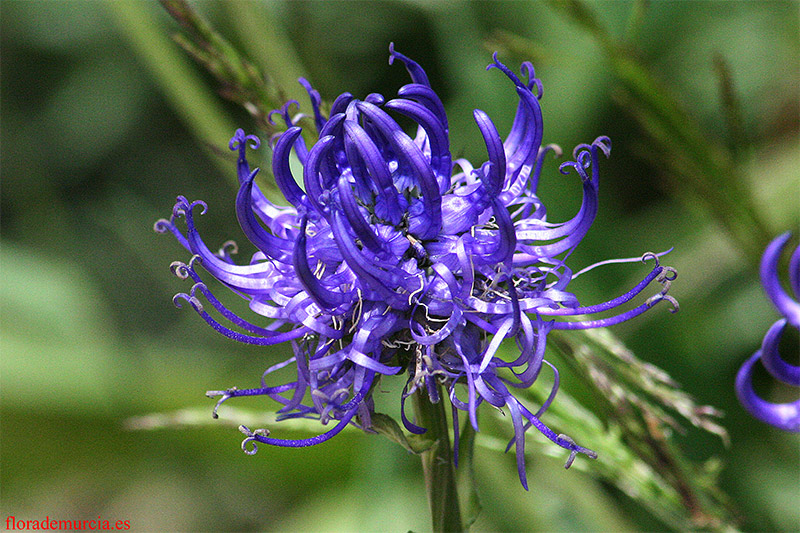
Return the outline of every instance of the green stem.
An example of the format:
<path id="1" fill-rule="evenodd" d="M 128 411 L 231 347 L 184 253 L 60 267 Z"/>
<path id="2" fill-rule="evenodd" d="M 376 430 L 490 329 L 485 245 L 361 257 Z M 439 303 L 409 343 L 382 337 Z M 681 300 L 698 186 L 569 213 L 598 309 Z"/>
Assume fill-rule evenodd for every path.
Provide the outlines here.
<path id="1" fill-rule="evenodd" d="M 553 7 L 565 12 L 600 44 L 623 88 L 620 94 L 623 105 L 630 109 L 657 146 L 661 162 L 669 171 L 664 174 L 677 198 L 685 197 L 690 205 L 698 201 L 727 231 L 747 257 L 756 264 L 771 237 L 769 226 L 754 203 L 735 153 L 719 144 L 678 101 L 641 60 L 635 52 L 624 43 L 618 41 L 604 29 L 592 8 L 580 0 L 550 0 Z M 729 81 L 729 75 L 722 73 L 723 81 Z"/>
<path id="2" fill-rule="evenodd" d="M 461 517 L 448 424 L 443 399 L 435 404 L 431 403 L 425 388 L 417 390 L 414 396 L 414 405 L 418 424 L 427 429 L 428 438 L 437 440 L 432 447 L 421 454 L 421 458 L 432 519 L 433 532 L 451 532 L 464 531 Z"/>
<path id="3" fill-rule="evenodd" d="M 217 146 L 226 144 L 235 130 L 235 124 L 227 114 L 216 96 L 194 69 L 188 57 L 179 50 L 167 35 L 160 18 L 157 7 L 146 3 L 128 0 L 120 0 L 102 4 L 116 20 L 120 30 L 127 38 L 135 51 L 139 54 L 165 96 L 196 138 L 206 146 Z M 231 159 L 220 157 L 209 149 L 212 160 L 225 176 L 230 175 Z M 232 183 L 238 188 L 234 174 Z"/>

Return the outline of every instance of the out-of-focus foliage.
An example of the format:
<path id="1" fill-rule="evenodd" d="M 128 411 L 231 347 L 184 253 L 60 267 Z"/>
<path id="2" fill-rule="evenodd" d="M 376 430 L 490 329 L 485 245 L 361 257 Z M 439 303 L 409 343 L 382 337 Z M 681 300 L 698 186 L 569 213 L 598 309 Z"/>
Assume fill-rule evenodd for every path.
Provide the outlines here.
<path id="1" fill-rule="evenodd" d="M 262 449 L 252 458 L 240 452 L 240 435 L 222 422 L 196 424 L 197 414 L 212 408 L 204 390 L 252 386 L 265 367 L 279 360 L 286 349 L 243 347 L 216 336 L 192 313 L 173 309 L 170 296 L 187 288 L 168 273 L 171 260 L 188 258 L 172 240 L 152 233 L 153 221 L 168 214 L 177 193 L 210 202 L 201 224 L 220 243 L 238 233 L 233 212 L 235 165 L 224 149 L 234 125 L 257 131 L 259 120 L 214 92 L 221 87 L 168 37 L 179 28 L 156 3 L 4 0 L 0 6 L 0 139 L 1 201 L 0 339 L 2 503 L 4 514 L 30 519 L 49 517 L 129 519 L 133 530 L 427 530 L 429 517 L 417 459 L 383 437 L 350 431 L 321 446 L 304 450 Z M 471 109 L 481 107 L 507 132 L 516 106 L 501 76 L 482 72 L 495 48 L 508 64 L 531 58 L 544 85 L 545 141 L 570 147 L 605 133 L 615 142 L 612 157 L 601 167 L 601 209 L 595 226 L 573 258 L 574 265 L 677 247 L 667 258 L 681 273 L 672 293 L 681 301 L 681 313 L 653 312 L 613 329 L 640 358 L 663 368 L 700 402 L 725 410 L 731 445 L 694 428 L 675 440 L 698 463 L 716 455 L 724 465 L 717 473 L 744 530 L 796 530 L 800 524 L 798 440 L 753 420 L 735 402 L 732 377 L 777 316 L 762 293 L 754 267 L 760 237 L 755 232 L 749 249 L 741 225 L 756 217 L 768 235 L 798 229 L 800 188 L 799 123 L 800 16 L 795 2 L 588 3 L 599 24 L 627 54 L 621 57 L 563 6 L 532 2 L 294 2 L 196 2 L 198 8 L 252 64 L 308 109 L 296 76 L 305 75 L 328 100 L 341 92 L 391 94 L 407 79 L 403 68 L 386 65 L 388 41 L 424 65 L 448 110 L 453 152 L 479 162 L 486 157 Z M 564 472 L 559 458 L 530 455 L 528 494 L 519 487 L 513 458 L 499 452 L 509 436 L 507 424 L 484 424 L 473 461 L 483 509 L 473 530 L 663 530 L 669 517 L 653 515 L 635 498 L 587 474 L 609 463 L 585 463 Z M 726 151 L 736 176 L 721 176 L 724 213 L 691 187 L 680 188 L 681 168 L 690 180 L 720 161 L 685 160 L 686 139 L 660 135 L 658 114 L 643 106 L 631 83 L 642 79 L 623 62 L 644 67 L 710 145 Z M 613 298 L 641 274 L 634 265 L 611 265 L 581 276 L 572 287 L 586 304 Z M 583 405 L 558 405 L 552 416 L 586 417 L 587 428 L 601 427 L 608 413 L 589 396 L 577 373 L 564 372 L 561 386 Z M 554 172 L 543 176 L 542 197 L 565 199 L 563 206 L 549 201 L 551 219 L 562 220 L 580 204 L 580 187 Z M 255 401 L 242 403 L 253 426 L 278 428 L 264 412 L 276 408 Z M 757 390 L 775 400 L 798 392 L 779 388 L 765 375 L 755 377 Z M 385 412 L 394 412 L 398 389 L 384 379 L 385 399 Z M 612 420 L 606 440 L 595 445 L 601 453 L 619 438 Z M 750 205 L 740 213 L 729 192 L 746 195 Z M 622 454 L 634 479 L 647 471 Z M 137 422 L 174 428 L 129 431 Z M 284 432 L 301 435 L 305 428 L 291 425 Z M 153 413 L 172 413 L 173 418 L 143 417 Z"/>

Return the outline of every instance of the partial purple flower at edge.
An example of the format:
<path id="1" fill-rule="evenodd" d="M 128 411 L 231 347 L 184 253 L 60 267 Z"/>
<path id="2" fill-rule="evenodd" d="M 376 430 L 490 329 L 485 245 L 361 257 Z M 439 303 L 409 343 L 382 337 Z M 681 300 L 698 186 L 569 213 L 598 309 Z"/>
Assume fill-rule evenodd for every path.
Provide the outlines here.
<path id="1" fill-rule="evenodd" d="M 418 390 L 426 391 L 432 403 L 438 402 L 441 385 L 450 399 L 455 440 L 459 434 L 459 412 L 463 410 L 477 432 L 477 408 L 484 402 L 511 414 L 520 480 L 525 488 L 524 433 L 532 426 L 570 453 L 567 468 L 579 452 L 594 458 L 597 454 L 549 428 L 540 420 L 558 392 L 559 374 L 544 358 L 547 333 L 554 329 L 584 329 L 608 326 L 633 318 L 665 299 L 677 310 L 677 303 L 667 292 L 677 273 L 649 252 L 641 258 L 655 262 L 651 272 L 628 293 L 600 305 L 582 306 L 566 288 L 575 275 L 564 262 L 590 228 L 598 209 L 598 156 L 611 154 L 607 136 L 575 148 L 573 159 L 560 165 L 561 174 L 575 173 L 583 187 L 582 205 L 572 220 L 550 223 L 536 189 L 546 155 L 561 155 L 557 145 L 542 146 L 541 85 L 530 63 L 522 63 L 523 80 L 495 58 L 487 69 L 497 68 L 510 80 L 519 98 L 515 120 L 504 141 L 486 113 L 476 109 L 473 116 L 487 148 L 488 160 L 476 168 L 464 159 L 451 159 L 447 116 L 421 65 L 390 48 L 390 61 L 401 60 L 412 78 L 391 101 L 372 93 L 361 101 L 346 92 L 336 99 L 327 118 L 320 111 L 320 95 L 301 79 L 309 94 L 319 139 L 309 150 L 296 124 L 303 115 L 290 116 L 289 103 L 278 112 L 288 129 L 274 139 L 272 168 L 275 180 L 289 205 L 275 205 L 260 191 L 246 157 L 247 145 L 256 150 L 260 141 L 238 129 L 229 146 L 239 152 L 236 214 L 245 235 L 259 249 L 247 266 L 233 263 L 228 245 L 213 254 L 197 233 L 193 208 L 206 205 L 179 197 L 170 219 L 156 222 L 156 231 L 170 232 L 194 255 L 189 263 L 173 262 L 174 273 L 195 283 L 190 292 L 175 295 L 176 304 L 186 301 L 217 331 L 239 342 L 261 345 L 291 342 L 294 355 L 265 371 L 259 388 L 210 391 L 209 397 L 221 397 L 216 407 L 231 397 L 265 395 L 282 404 L 278 419 L 301 417 L 336 423 L 331 430 L 309 439 L 289 440 L 270 437 L 268 430 L 241 429 L 247 437 L 242 445 L 248 454 L 256 451 L 256 442 L 288 447 L 304 447 L 327 441 L 349 424 L 369 430 L 374 409 L 372 393 L 379 376 L 408 373 L 400 401 L 402 423 L 410 433 L 425 433 L 405 415 L 405 399 Z M 210 292 L 198 273 L 198 265 L 246 300 L 255 313 L 271 320 L 263 327 L 232 313 Z M 554 384 L 547 400 L 535 410 L 524 406 L 511 391 L 532 386 L 546 363 L 554 371 Z M 655 280 L 662 290 L 631 310 L 598 320 L 586 317 L 625 305 Z M 297 380 L 281 385 L 266 385 L 269 373 L 295 363 Z M 505 339 L 514 339 L 520 353 L 510 361 L 502 358 L 498 349 Z M 419 126 L 413 138 L 402 130 L 392 115 L 402 115 Z M 302 180 L 296 180 L 289 166 L 292 150 L 303 166 Z M 209 313 L 199 297 L 207 300 L 220 320 Z M 186 233 L 176 227 L 178 217 L 186 219 Z M 571 322 L 555 319 L 579 315 L 585 318 Z"/>
<path id="2" fill-rule="evenodd" d="M 755 352 L 743 365 L 737 374 L 735 385 L 736 392 L 740 402 L 752 415 L 760 420 L 785 431 L 800 432 L 800 399 L 789 403 L 773 403 L 765 401 L 755 393 L 752 383 L 752 374 L 756 361 L 761 360 L 764 367 L 775 379 L 800 388 L 800 367 L 788 363 L 778 354 L 779 342 L 787 324 L 800 330 L 800 252 L 800 244 L 796 247 L 790 259 L 789 270 L 789 280 L 794 299 L 786 293 L 781 285 L 778 273 L 778 263 L 782 251 L 790 239 L 791 234 L 787 232 L 774 239 L 767 247 L 763 256 L 760 270 L 761 280 L 767 295 L 783 318 L 776 321 L 769 329 L 763 339 L 761 349 Z"/>

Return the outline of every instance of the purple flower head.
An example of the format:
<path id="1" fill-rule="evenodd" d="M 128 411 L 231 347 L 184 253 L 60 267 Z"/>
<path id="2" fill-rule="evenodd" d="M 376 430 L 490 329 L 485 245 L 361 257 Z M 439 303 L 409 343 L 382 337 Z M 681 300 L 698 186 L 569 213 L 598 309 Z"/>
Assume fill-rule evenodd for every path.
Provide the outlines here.
<path id="1" fill-rule="evenodd" d="M 575 274 L 564 262 L 590 228 L 598 209 L 599 155 L 610 155 L 610 140 L 604 136 L 574 149 L 573 160 L 560 165 L 561 174 L 573 174 L 582 182 L 583 203 L 573 218 L 565 222 L 550 222 L 536 189 L 547 154 L 561 155 L 557 145 L 542 146 L 541 86 L 530 63 L 522 63 L 522 79 L 494 57 L 488 69 L 496 68 L 507 77 L 518 98 L 516 117 L 505 140 L 483 110 L 473 113 L 489 157 L 477 168 L 464 159 L 451 159 L 447 116 L 420 65 L 390 47 L 390 62 L 400 60 L 412 78 L 391 101 L 373 93 L 360 100 L 345 92 L 332 103 L 329 118 L 322 115 L 319 94 L 301 79 L 309 94 L 319 140 L 308 148 L 287 103 L 278 113 L 289 128 L 274 140 L 272 170 L 276 182 L 289 205 L 275 206 L 259 189 L 246 157 L 247 147 L 257 149 L 260 141 L 238 129 L 229 146 L 239 153 L 236 213 L 244 234 L 259 249 L 247 266 L 233 263 L 228 245 L 214 254 L 201 239 L 195 225 L 195 207 L 207 205 L 179 197 L 170 220 L 159 220 L 156 230 L 172 232 L 194 256 L 188 264 L 173 263 L 174 273 L 195 283 L 189 293 L 176 295 L 176 305 L 186 301 L 218 332 L 240 342 L 261 345 L 291 342 L 292 357 L 266 370 L 259 387 L 208 392 L 221 403 L 236 396 L 266 395 L 282 404 L 281 418 L 308 417 L 335 423 L 329 431 L 309 439 L 285 440 L 243 427 L 245 452 L 256 453 L 256 442 L 289 447 L 309 446 L 328 440 L 350 424 L 369 430 L 373 404 L 372 391 L 380 376 L 407 373 L 401 404 L 401 421 L 410 433 L 426 432 L 406 416 L 405 399 L 421 390 L 435 403 L 444 389 L 452 406 L 454 432 L 457 440 L 459 412 L 463 411 L 477 431 L 477 409 L 483 402 L 508 411 L 513 424 L 519 475 L 524 487 L 524 433 L 532 426 L 569 453 L 568 467 L 579 452 L 594 458 L 596 454 L 546 426 L 541 419 L 558 390 L 558 371 L 544 359 L 546 338 L 552 329 L 584 329 L 612 325 L 639 315 L 663 299 L 678 307 L 667 291 L 676 271 L 660 265 L 655 254 L 644 254 L 655 263 L 649 274 L 626 294 L 600 305 L 582 306 L 566 288 Z M 211 294 L 199 275 L 198 265 L 248 301 L 262 326 L 233 313 Z M 512 394 L 515 388 L 531 387 L 546 363 L 556 375 L 549 398 L 536 409 L 529 409 Z M 291 363 L 297 366 L 296 381 L 280 385 L 267 385 L 268 374 Z M 612 311 L 639 295 L 653 280 L 661 284 L 661 291 L 627 312 Z M 514 339 L 519 351 L 513 358 L 498 349 L 506 339 Z M 396 122 L 399 115 L 417 124 L 415 135 L 409 135 Z M 294 175 L 289 161 L 293 151 L 302 166 L 302 176 Z M 186 219 L 186 232 L 175 226 L 178 218 Z M 610 310 L 612 316 L 590 317 Z"/>
<path id="2" fill-rule="evenodd" d="M 796 247 L 790 259 L 789 270 L 789 280 L 794 299 L 784 290 L 780 282 L 777 269 L 780 256 L 790 237 L 790 233 L 785 233 L 775 239 L 768 245 L 762 258 L 760 273 L 763 286 L 769 298 L 783 317 L 775 322 L 769 329 L 763 339 L 761 349 L 755 352 L 742 366 L 737 374 L 735 385 L 737 395 L 741 404 L 756 418 L 785 431 L 800 432 L 800 399 L 790 403 L 770 403 L 757 396 L 752 386 L 752 374 L 756 361 L 760 359 L 764 367 L 775 379 L 800 388 L 800 367 L 787 363 L 780 355 L 778 350 L 781 337 L 787 324 L 800 330 L 800 256 L 800 245 Z"/>

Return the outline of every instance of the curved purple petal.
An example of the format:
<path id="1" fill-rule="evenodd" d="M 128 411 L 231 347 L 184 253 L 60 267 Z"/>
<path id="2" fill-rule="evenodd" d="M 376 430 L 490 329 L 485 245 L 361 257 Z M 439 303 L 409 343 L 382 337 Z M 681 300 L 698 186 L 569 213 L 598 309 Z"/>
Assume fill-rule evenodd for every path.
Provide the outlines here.
<path id="1" fill-rule="evenodd" d="M 306 246 L 306 240 L 307 218 L 303 216 L 297 240 L 294 247 L 293 258 L 293 264 L 299 280 L 311 298 L 322 307 L 327 310 L 333 310 L 348 300 L 343 294 L 330 291 L 321 284 L 309 267 Z"/>
<path id="2" fill-rule="evenodd" d="M 768 331 L 763 339 L 761 351 L 761 359 L 764 366 L 773 377 L 785 383 L 792 385 L 796 387 L 800 387 L 800 366 L 790 364 L 783 360 L 778 351 L 779 342 L 787 323 L 786 319 L 780 319 L 773 324 Z"/>
<path id="3" fill-rule="evenodd" d="M 420 125 L 427 134 L 430 145 L 431 158 L 430 164 L 441 184 L 449 185 L 449 181 L 452 163 L 449 148 L 449 141 L 446 126 L 434 113 L 422 104 L 407 99 L 394 99 L 386 103 L 384 107 L 398 112 L 410 118 Z"/>
<path id="4" fill-rule="evenodd" d="M 778 263 L 781 252 L 791 236 L 788 231 L 775 239 L 767 246 L 763 256 L 760 269 L 762 283 L 768 296 L 778 310 L 794 328 L 800 328 L 800 303 L 794 300 L 786 293 L 781 285 L 778 275 Z M 794 267 L 800 266 L 800 260 L 795 260 Z M 794 274 L 793 278 L 797 280 L 798 274 Z"/>
<path id="5" fill-rule="evenodd" d="M 429 86 L 416 83 L 412 83 L 401 87 L 398 91 L 398 96 L 411 99 L 417 101 L 428 109 L 437 117 L 439 121 L 444 127 L 445 133 L 449 132 L 448 121 L 443 104 L 438 96 Z"/>
<path id="6" fill-rule="evenodd" d="M 394 186 L 388 164 L 383 158 L 376 144 L 369 136 L 366 131 L 353 121 L 345 121 L 344 125 L 345 139 L 345 146 L 351 145 L 356 151 L 359 158 L 363 161 L 370 176 L 378 189 L 378 196 L 382 199 L 384 209 L 379 211 L 376 204 L 376 215 L 394 225 L 398 224 L 402 217 L 404 209 L 400 205 L 398 198 L 398 193 Z M 355 156 L 347 156 L 352 161 Z"/>
<path id="7" fill-rule="evenodd" d="M 429 81 L 425 72 L 420 65 L 406 56 L 394 50 L 394 43 L 390 43 L 389 48 L 390 53 L 389 64 L 392 65 L 395 58 L 403 62 L 414 83 L 430 87 Z"/>
<path id="8" fill-rule="evenodd" d="M 252 199 L 252 189 L 258 169 L 252 172 L 250 177 L 241 186 L 236 199 L 236 211 L 240 226 L 247 237 L 254 244 L 267 256 L 283 262 L 290 261 L 289 251 L 292 244 L 286 240 L 268 233 L 258 222 L 253 214 Z"/>
<path id="9" fill-rule="evenodd" d="M 504 183 L 506 172 L 506 157 L 502 142 L 493 122 L 483 111 L 476 109 L 473 113 L 474 118 L 484 139 L 488 152 L 490 165 L 488 171 L 484 184 L 490 197 L 496 197 L 500 192 Z"/>
<path id="10" fill-rule="evenodd" d="M 428 223 L 420 229 L 418 237 L 423 240 L 432 238 L 438 234 L 441 228 L 441 197 L 438 184 L 432 170 L 420 148 L 399 127 L 386 113 L 374 105 L 361 101 L 358 105 L 363 114 L 367 117 L 392 145 L 416 183 L 421 189 L 424 210 Z"/>
<path id="11" fill-rule="evenodd" d="M 305 194 L 299 186 L 292 175 L 289 162 L 291 149 L 302 132 L 302 129 L 298 127 L 292 127 L 284 132 L 278 140 L 274 148 L 272 166 L 276 183 L 281 192 L 288 201 L 297 208 L 305 204 L 304 199 Z"/>
<path id="12" fill-rule="evenodd" d="M 338 183 L 339 200 L 344 214 L 350 226 L 357 237 L 368 248 L 378 255 L 384 251 L 383 244 L 370 225 L 360 211 L 350 184 L 345 176 L 340 176 Z"/>
<path id="13" fill-rule="evenodd" d="M 325 124 L 326 120 L 321 113 L 320 109 L 321 101 L 321 97 L 318 91 L 316 91 L 306 79 L 301 77 L 297 80 L 304 88 L 308 94 L 312 105 L 315 119 L 315 125 L 318 134 L 320 133 Z"/>
<path id="14" fill-rule="evenodd" d="M 334 211 L 332 224 L 333 234 L 345 260 L 357 275 L 366 283 L 367 287 L 377 293 L 394 307 L 401 309 L 407 309 L 409 305 L 402 296 L 392 290 L 391 284 L 385 271 L 375 266 L 373 262 L 364 257 L 350 237 L 339 213 Z"/>
<path id="15" fill-rule="evenodd" d="M 735 384 L 736 393 L 740 402 L 754 417 L 779 429 L 792 432 L 800 432 L 800 400 L 789 403 L 771 403 L 764 400 L 755 393 L 752 384 L 752 376 L 753 366 L 762 356 L 760 349 L 744 363 L 737 374 Z"/>

